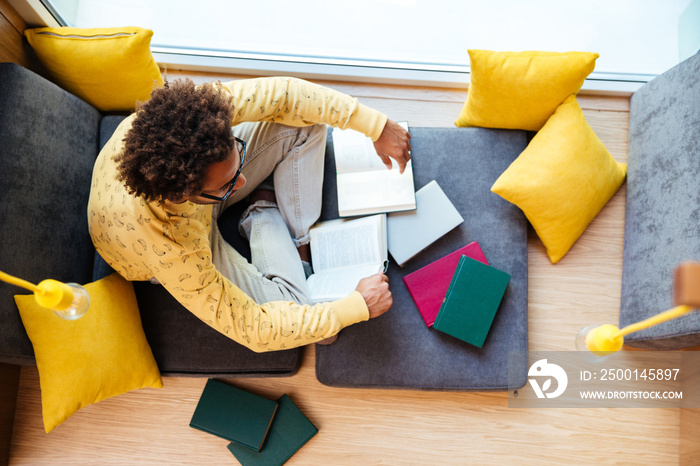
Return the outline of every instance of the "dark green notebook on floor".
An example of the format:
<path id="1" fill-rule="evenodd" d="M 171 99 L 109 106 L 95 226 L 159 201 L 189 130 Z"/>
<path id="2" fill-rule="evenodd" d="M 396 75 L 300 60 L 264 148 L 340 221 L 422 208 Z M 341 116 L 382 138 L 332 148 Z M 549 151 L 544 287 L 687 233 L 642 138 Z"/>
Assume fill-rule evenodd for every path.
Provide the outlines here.
<path id="1" fill-rule="evenodd" d="M 252 451 L 261 451 L 271 424 L 278 408 L 278 403 L 213 379 L 209 379 L 203 391 L 190 423 L 192 427 L 242 445 Z"/>
<path id="2" fill-rule="evenodd" d="M 434 324 L 433 328 L 460 339 L 480 348 L 484 343 L 509 282 L 510 275 L 493 267 L 462 255 Z"/>
<path id="3" fill-rule="evenodd" d="M 255 465 L 260 466 L 278 466 L 283 464 L 319 431 L 298 408 L 285 393 L 278 401 L 279 408 L 271 427 L 266 443 L 262 451 L 257 452 L 234 443 L 229 444 L 228 448 L 243 466 Z"/>

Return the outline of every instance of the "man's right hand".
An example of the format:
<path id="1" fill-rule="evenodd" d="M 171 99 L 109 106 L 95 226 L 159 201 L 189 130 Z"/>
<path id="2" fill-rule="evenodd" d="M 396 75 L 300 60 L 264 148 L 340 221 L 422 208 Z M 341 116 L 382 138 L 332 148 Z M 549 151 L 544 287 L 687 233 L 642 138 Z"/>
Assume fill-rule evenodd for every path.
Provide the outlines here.
<path id="1" fill-rule="evenodd" d="M 392 157 L 399 164 L 400 172 L 402 175 L 408 162 L 411 158 L 410 152 L 411 148 L 410 141 L 411 136 L 409 132 L 397 123 L 388 119 L 378 140 L 373 143 L 377 154 L 388 169 L 392 169 Z"/>
<path id="2" fill-rule="evenodd" d="M 369 314 L 370 318 L 375 318 L 385 313 L 393 304 L 392 294 L 389 290 L 388 278 L 385 274 L 381 272 L 361 280 L 355 290 L 361 293 L 366 303 L 369 310 Z"/>

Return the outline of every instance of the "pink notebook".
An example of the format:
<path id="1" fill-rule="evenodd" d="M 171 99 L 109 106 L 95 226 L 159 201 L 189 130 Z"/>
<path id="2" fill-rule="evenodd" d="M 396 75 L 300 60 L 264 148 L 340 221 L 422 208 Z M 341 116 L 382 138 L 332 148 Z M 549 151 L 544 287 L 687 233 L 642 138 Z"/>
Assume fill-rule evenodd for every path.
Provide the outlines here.
<path id="1" fill-rule="evenodd" d="M 477 241 L 473 242 L 407 275 L 403 279 L 427 326 L 432 328 L 461 256 L 464 255 L 488 265 L 488 263 Z"/>

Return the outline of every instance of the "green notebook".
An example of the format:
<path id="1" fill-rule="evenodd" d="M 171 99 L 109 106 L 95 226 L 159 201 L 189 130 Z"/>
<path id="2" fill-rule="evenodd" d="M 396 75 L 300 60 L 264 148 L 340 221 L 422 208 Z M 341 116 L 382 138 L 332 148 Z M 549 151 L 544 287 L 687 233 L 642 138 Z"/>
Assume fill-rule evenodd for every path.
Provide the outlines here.
<path id="1" fill-rule="evenodd" d="M 510 275 L 493 267 L 462 255 L 434 324 L 433 328 L 460 339 L 480 348 L 482 347 L 489 331 L 504 294 L 509 281 Z"/>
<path id="2" fill-rule="evenodd" d="M 278 407 L 278 403 L 213 379 L 209 379 L 201 396 L 190 423 L 192 427 L 242 445 L 256 451 L 261 450 Z"/>
<path id="3" fill-rule="evenodd" d="M 264 449 L 260 453 L 233 443 L 229 444 L 228 448 L 242 465 L 278 466 L 283 464 L 319 431 L 298 408 L 285 393 L 278 401 L 279 408 L 271 427 Z"/>

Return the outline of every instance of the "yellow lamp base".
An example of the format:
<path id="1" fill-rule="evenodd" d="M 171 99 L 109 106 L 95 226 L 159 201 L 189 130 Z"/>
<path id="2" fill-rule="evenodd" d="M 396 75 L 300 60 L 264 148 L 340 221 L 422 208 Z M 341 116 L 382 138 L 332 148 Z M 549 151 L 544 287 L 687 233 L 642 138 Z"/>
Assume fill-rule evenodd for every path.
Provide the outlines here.
<path id="1" fill-rule="evenodd" d="M 620 333 L 620 329 L 613 325 L 609 324 L 605 324 L 594 328 L 587 333 L 585 340 L 586 349 L 599 356 L 604 356 L 620 350 L 624 343 L 624 337 Z"/>
<path id="2" fill-rule="evenodd" d="M 64 283 L 52 279 L 48 279 L 39 283 L 38 286 L 39 290 L 35 292 L 35 298 L 38 304 L 43 307 L 60 311 L 68 308 L 72 305 L 74 297 L 72 288 Z"/>

